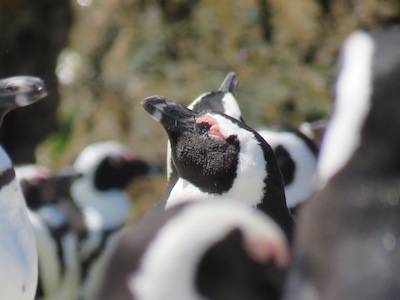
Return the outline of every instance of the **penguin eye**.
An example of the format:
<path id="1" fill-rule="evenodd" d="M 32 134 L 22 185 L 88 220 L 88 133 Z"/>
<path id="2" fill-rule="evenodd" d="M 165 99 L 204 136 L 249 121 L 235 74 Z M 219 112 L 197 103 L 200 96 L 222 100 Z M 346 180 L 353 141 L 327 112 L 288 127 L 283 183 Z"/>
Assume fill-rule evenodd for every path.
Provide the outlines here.
<path id="1" fill-rule="evenodd" d="M 206 135 L 210 129 L 211 127 L 211 125 L 207 123 L 203 122 L 201 123 L 197 123 L 196 130 L 199 135 Z"/>
<path id="2" fill-rule="evenodd" d="M 229 136 L 226 140 L 226 141 L 228 144 L 232 144 L 233 145 L 238 144 L 239 141 L 237 135 L 233 135 Z"/>

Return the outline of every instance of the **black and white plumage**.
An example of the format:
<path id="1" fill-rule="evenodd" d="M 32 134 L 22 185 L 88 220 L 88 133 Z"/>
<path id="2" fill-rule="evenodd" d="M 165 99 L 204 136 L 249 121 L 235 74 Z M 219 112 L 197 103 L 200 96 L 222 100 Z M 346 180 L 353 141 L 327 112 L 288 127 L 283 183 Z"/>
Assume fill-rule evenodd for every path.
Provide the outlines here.
<path id="1" fill-rule="evenodd" d="M 28 208 L 33 211 L 38 211 L 46 206 L 60 203 L 63 199 L 70 200 L 64 198 L 70 198 L 70 191 L 72 183 L 77 179 L 83 175 L 74 169 L 69 167 L 53 171 L 43 166 L 35 164 L 30 164 L 28 165 L 17 165 L 15 168 L 16 176 L 19 181 L 27 202 Z"/>
<path id="2" fill-rule="evenodd" d="M 394 30 L 371 33 L 359 32 L 352 33 L 345 42 L 342 51 L 342 63 L 336 86 L 336 99 L 332 116 L 323 142 L 318 170 L 318 178 L 323 188 L 301 211 L 295 247 L 295 254 L 285 299 L 306 299 L 310 300 L 327 299 L 361 299 L 365 300 L 380 299 L 398 299 L 400 295 L 400 285 L 398 279 L 400 275 L 400 176 L 399 154 L 400 150 L 400 87 L 398 83 L 400 76 L 400 31 Z"/>
<path id="3" fill-rule="evenodd" d="M 135 158 L 128 148 L 116 142 L 107 141 L 93 144 L 84 149 L 75 161 L 74 166 L 55 171 L 51 171 L 41 166 L 36 165 L 24 166 L 17 169 L 17 174 L 27 198 L 28 205 L 32 211 L 31 215 L 35 216 L 34 227 L 39 251 L 40 283 L 36 299 L 55 300 L 61 300 L 92 299 L 97 287 L 98 279 L 101 278 L 103 266 L 114 235 L 126 222 L 131 212 L 131 201 L 123 189 L 137 176 L 160 172 L 161 168 L 156 165 Z"/>
<path id="4" fill-rule="evenodd" d="M 199 113 L 209 111 L 211 111 L 226 114 L 236 119 L 243 121 L 240 108 L 235 98 L 237 91 L 238 84 L 236 74 L 233 72 L 229 72 L 226 76 L 218 90 L 216 91 L 205 92 L 195 99 L 187 108 Z M 165 192 L 155 204 L 154 209 L 161 209 L 165 208 L 166 203 L 165 203 L 171 191 L 179 178 L 171 156 L 171 147 L 170 142 L 168 139 L 167 150 L 167 156 L 166 160 L 167 170 L 167 186 Z"/>
<path id="5" fill-rule="evenodd" d="M 286 199 L 287 205 L 293 215 L 301 203 L 305 201 L 312 195 L 315 186 L 313 180 L 316 167 L 318 149 L 314 142 L 300 131 L 293 127 L 288 125 L 271 125 L 266 128 L 262 128 L 257 131 L 268 143 L 272 147 L 284 179 Z M 199 113 L 211 111 L 225 114 L 238 120 L 243 121 L 241 111 L 235 96 L 237 92 L 238 82 L 234 72 L 230 72 L 225 78 L 218 91 L 204 93 L 194 100 L 187 108 Z M 173 172 L 173 176 L 168 176 L 167 190 L 161 199 L 166 200 L 178 178 L 170 153 L 171 148 L 168 141 L 167 156 L 167 163 L 168 175 Z M 156 206 L 164 206 L 160 202 L 159 200 Z"/>
<path id="6" fill-rule="evenodd" d="M 194 201 L 176 206 L 166 211 L 158 211 L 154 214 L 134 223 L 122 233 L 107 270 L 108 277 L 104 281 L 98 300 L 155 300 L 170 299 L 179 300 L 212 299 L 228 300 L 243 299 L 253 300 L 270 299 L 279 299 L 289 258 L 289 252 L 284 234 L 268 216 L 250 208 L 246 204 L 233 201 L 214 201 Z"/>
<path id="7" fill-rule="evenodd" d="M 146 111 L 155 119 L 161 123 L 168 135 L 172 149 L 171 153 L 179 178 L 168 197 L 165 208 L 169 208 L 186 200 L 188 195 L 194 196 L 197 200 L 206 199 L 224 200 L 230 198 L 245 202 L 250 206 L 261 209 L 273 218 L 283 229 L 287 235 L 291 235 L 293 221 L 286 205 L 282 177 L 272 150 L 262 137 L 255 131 L 242 122 L 223 114 L 213 112 L 197 113 L 185 107 L 160 96 L 146 98 L 142 103 Z"/>
<path id="8" fill-rule="evenodd" d="M 212 111 L 226 114 L 238 120 L 242 120 L 241 112 L 238 104 L 235 98 L 237 91 L 238 82 L 237 81 L 236 75 L 234 72 L 230 72 L 226 76 L 218 90 L 219 91 L 214 91 L 206 92 L 202 94 L 193 101 L 188 107 L 190 109 L 198 113 L 208 111 Z M 170 143 L 168 140 L 167 153 L 167 179 L 172 181 L 177 178 L 176 170 L 175 170 L 171 156 L 171 150 Z"/>
<path id="9" fill-rule="evenodd" d="M 314 176 L 316 171 L 318 155 L 318 149 L 315 143 L 296 128 L 289 125 L 273 125 L 266 128 L 258 129 L 258 133 L 266 140 L 273 150 L 284 179 L 286 202 L 293 215 L 295 215 L 299 207 L 307 200 L 311 197 L 315 190 Z"/>
<path id="10" fill-rule="evenodd" d="M 131 201 L 124 189 L 134 178 L 158 173 L 162 171 L 158 165 L 146 162 L 135 158 L 129 148 L 119 143 L 112 141 L 105 141 L 92 144 L 84 149 L 78 156 L 73 165 L 75 169 L 84 175 L 73 183 L 71 193 L 75 202 L 82 211 L 87 232 L 87 236 L 80 242 L 79 249 L 82 287 L 81 298 L 87 300 L 93 299 L 94 295 L 97 291 L 103 271 L 104 265 L 108 258 L 108 253 L 112 246 L 115 235 L 127 222 L 132 212 Z"/>
<path id="11" fill-rule="evenodd" d="M 0 264 L 2 267 L 0 273 L 0 289 L 2 294 L 2 298 L 9 300 L 30 300 L 34 299 L 36 290 L 38 269 L 37 264 L 37 253 L 34 234 L 30 221 L 25 201 L 18 182 L 15 177 L 15 172 L 11 160 L 2 147 L 0 147 L 0 249 Z M 6 113 L 14 108 L 29 105 L 41 99 L 47 95 L 43 82 L 39 78 L 28 76 L 17 76 L 0 80 L 0 123 Z"/>
<path id="12" fill-rule="evenodd" d="M 238 84 L 236 75 L 233 71 L 227 74 L 218 90 L 219 91 L 215 91 L 207 92 L 202 94 L 191 103 L 188 108 L 196 112 L 200 112 L 211 111 L 216 112 L 223 113 L 232 117 L 233 118 L 243 121 L 241 111 L 239 106 L 235 98 L 237 92 Z"/>
<path id="13" fill-rule="evenodd" d="M 71 198 L 70 191 L 72 183 L 82 175 L 71 168 L 67 168 L 55 171 L 51 171 L 43 166 L 37 165 L 25 165 L 16 167 L 16 175 L 22 188 L 31 216 L 37 244 L 39 263 L 39 280 L 36 299 L 57 300 L 70 300 L 78 298 L 80 276 L 79 271 L 78 240 L 87 234 L 82 211 L 77 206 Z"/>

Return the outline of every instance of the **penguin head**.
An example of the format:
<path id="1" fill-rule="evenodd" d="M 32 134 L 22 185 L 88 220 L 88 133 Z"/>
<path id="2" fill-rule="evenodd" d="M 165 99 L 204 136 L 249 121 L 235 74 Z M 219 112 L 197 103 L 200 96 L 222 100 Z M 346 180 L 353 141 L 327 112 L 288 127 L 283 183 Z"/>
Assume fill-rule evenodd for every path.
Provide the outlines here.
<path id="1" fill-rule="evenodd" d="M 53 203 L 57 203 L 61 200 L 71 201 L 70 188 L 74 181 L 83 175 L 72 168 L 66 168 L 54 171 L 51 171 L 42 166 L 36 165 L 25 165 L 23 166 L 19 166 L 15 168 L 16 176 L 19 181 L 26 201 L 29 208 L 36 211 L 45 205 Z"/>
<path id="2" fill-rule="evenodd" d="M 289 254 L 287 242 L 282 232 L 272 219 L 240 202 L 233 201 L 205 201 L 196 201 L 176 206 L 172 209 L 164 212 L 154 220 L 150 218 L 145 220 L 136 228 L 125 236 L 131 248 L 125 249 L 122 253 L 138 253 L 135 249 L 144 247 L 138 243 L 141 229 L 147 230 L 159 222 L 159 227 L 157 231 L 151 233 L 153 236 L 141 257 L 136 270 L 132 273 L 128 282 L 131 292 L 139 298 L 153 296 L 155 300 L 159 294 L 169 299 L 218 299 L 225 300 L 248 299 L 252 300 L 271 299 L 278 299 L 283 286 L 285 272 L 289 261 Z M 125 259 L 116 252 L 116 260 Z M 159 288 L 154 290 L 154 284 Z"/>
<path id="3" fill-rule="evenodd" d="M 236 75 L 233 71 L 227 74 L 227 75 L 218 90 L 219 91 L 213 91 L 207 92 L 202 94 L 193 101 L 188 107 L 191 110 L 198 113 L 208 111 L 223 113 L 232 117 L 239 120 L 243 121 L 240 109 L 235 97 L 237 90 L 238 83 Z M 172 173 L 176 173 L 175 167 L 172 162 L 170 145 L 168 142 L 167 151 L 167 175 L 169 179 Z"/>
<path id="4" fill-rule="evenodd" d="M 180 177 L 190 182 L 204 192 L 214 194 L 222 194 L 231 189 L 239 173 L 243 178 L 243 184 L 247 184 L 253 180 L 258 181 L 260 186 L 258 189 L 262 192 L 264 185 L 263 181 L 266 177 L 266 169 L 265 152 L 272 152 L 268 144 L 252 129 L 243 123 L 227 115 L 211 111 L 198 113 L 160 96 L 154 96 L 143 100 L 142 104 L 147 112 L 162 125 L 168 134 L 172 149 L 172 156 L 174 164 Z"/>
<path id="5" fill-rule="evenodd" d="M 249 242 L 245 234 L 239 227 L 228 232 L 223 238 L 211 246 L 205 253 L 198 265 L 196 276 L 196 285 L 200 294 L 207 296 L 207 299 L 223 299 L 230 300 L 251 299 L 255 300 L 270 299 L 279 299 L 282 292 L 287 264 L 286 258 L 278 256 L 287 250 L 282 248 L 274 253 L 270 253 L 271 256 L 259 257 L 253 255 L 251 247 L 261 247 L 264 242 L 263 247 L 274 247 L 271 241 L 260 240 L 252 245 L 247 245 Z"/>
<path id="6" fill-rule="evenodd" d="M 17 107 L 21 107 L 29 105 L 47 96 L 47 92 L 43 82 L 40 78 L 31 76 L 14 76 L 16 77 L 11 77 L 0 80 L 0 113 L 2 117 L 9 111 Z"/>
<path id="7" fill-rule="evenodd" d="M 126 147 L 116 142 L 110 141 L 105 141 L 92 144 L 83 150 L 75 161 L 74 166 L 84 177 L 79 179 L 86 182 L 99 192 L 103 192 L 111 190 L 122 190 L 135 178 L 140 176 L 160 173 L 162 170 L 158 165 L 149 163 L 135 158 L 130 150 Z"/>
<path id="8" fill-rule="evenodd" d="M 43 98 L 48 94 L 41 79 L 31 76 L 16 76 L 3 79 L 0 79 L 0 126 L 5 115 L 12 109 L 25 106 L 35 102 Z M 11 174 L 0 180 L 0 186 L 2 186 L 11 180 L 15 178 L 14 170 L 12 168 L 12 163 L 9 157 L 2 147 L 0 147 L 0 173 Z"/>

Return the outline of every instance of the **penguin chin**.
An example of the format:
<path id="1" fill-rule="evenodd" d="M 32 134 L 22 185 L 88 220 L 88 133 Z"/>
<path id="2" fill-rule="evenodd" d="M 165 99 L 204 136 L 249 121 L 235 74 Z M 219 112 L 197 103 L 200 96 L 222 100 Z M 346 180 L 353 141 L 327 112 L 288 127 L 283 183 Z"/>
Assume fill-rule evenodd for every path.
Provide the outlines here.
<path id="1" fill-rule="evenodd" d="M 237 145 L 232 145 L 220 139 L 216 140 L 209 138 L 205 139 L 199 136 L 198 143 L 193 143 L 189 145 L 185 140 L 179 141 L 177 145 L 173 145 L 173 159 L 180 177 L 190 182 L 204 192 L 215 194 L 220 194 L 229 190 L 232 185 L 232 181 L 235 177 L 239 149 Z M 206 150 L 208 154 L 204 154 Z"/>

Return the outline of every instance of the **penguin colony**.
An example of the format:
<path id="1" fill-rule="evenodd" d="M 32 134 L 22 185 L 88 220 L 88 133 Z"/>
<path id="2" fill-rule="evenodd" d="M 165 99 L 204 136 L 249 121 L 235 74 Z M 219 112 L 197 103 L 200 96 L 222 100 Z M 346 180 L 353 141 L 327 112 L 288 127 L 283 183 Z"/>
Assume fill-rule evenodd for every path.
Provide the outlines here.
<path id="1" fill-rule="evenodd" d="M 0 147 L 1 246 L 0 251 L 2 299 L 126 300 L 192 300 L 291 299 L 318 300 L 343 299 L 400 299 L 400 287 L 397 278 L 400 273 L 399 241 L 400 235 L 399 207 L 400 189 L 398 157 L 400 93 L 400 35 L 398 31 L 353 32 L 342 45 L 332 116 L 327 123 L 303 124 L 299 128 L 277 125 L 254 129 L 246 123 L 236 99 L 238 84 L 234 72 L 228 74 L 217 91 L 202 94 L 186 107 L 161 96 L 151 96 L 142 101 L 143 109 L 163 127 L 168 137 L 167 154 L 167 182 L 165 192 L 144 215 L 131 223 L 129 214 L 132 203 L 124 190 L 137 176 L 150 176 L 163 171 L 158 165 L 135 158 L 130 149 L 113 141 L 97 142 L 84 149 L 71 166 L 58 170 L 49 170 L 40 165 L 19 166 L 14 169 L 5 151 Z M 33 103 L 47 96 L 43 82 L 36 77 L 18 76 L 0 80 L 0 119 L 11 109 Z M 327 129 L 321 144 L 321 129 Z M 316 127 L 319 133 L 310 132 Z"/>

